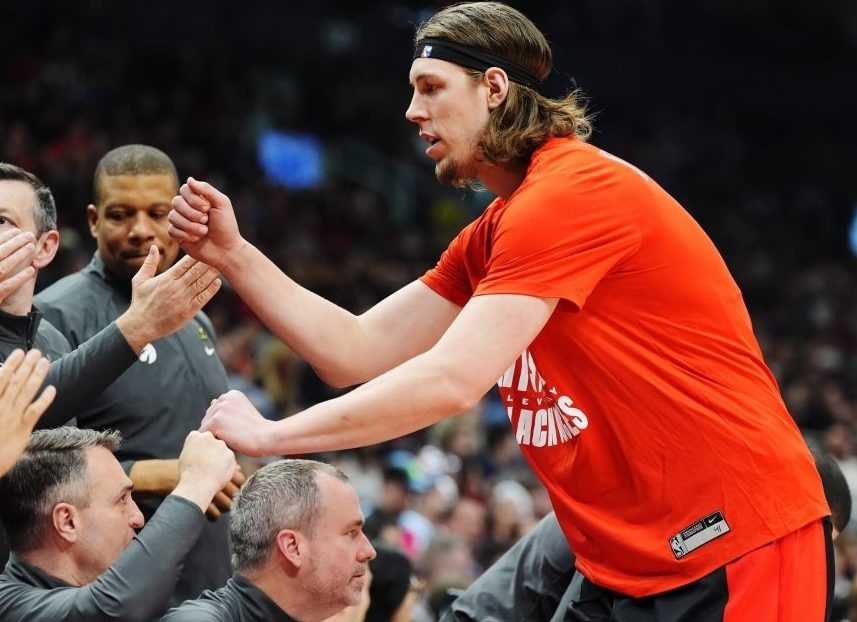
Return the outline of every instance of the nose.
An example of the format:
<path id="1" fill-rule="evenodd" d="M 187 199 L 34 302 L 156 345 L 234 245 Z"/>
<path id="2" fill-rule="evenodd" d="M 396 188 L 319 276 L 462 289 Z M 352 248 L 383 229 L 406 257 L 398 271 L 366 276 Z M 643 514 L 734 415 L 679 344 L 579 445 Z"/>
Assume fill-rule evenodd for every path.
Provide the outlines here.
<path id="1" fill-rule="evenodd" d="M 131 503 L 132 507 L 130 510 L 129 524 L 132 528 L 136 529 L 140 529 L 145 525 L 145 520 L 143 515 L 136 503 L 132 499 Z"/>
<path id="2" fill-rule="evenodd" d="M 153 220 L 146 212 L 138 211 L 133 218 L 129 232 L 129 237 L 142 240 L 150 240 L 155 238 L 155 228 Z"/>
<path id="3" fill-rule="evenodd" d="M 419 95 L 415 90 L 410 103 L 405 113 L 406 120 L 416 123 L 420 123 L 421 121 L 426 119 L 426 113 L 420 101 Z"/>
<path id="4" fill-rule="evenodd" d="M 376 551 L 367 536 L 364 533 L 362 537 L 364 542 L 364 546 L 360 548 L 359 558 L 359 562 L 364 563 L 373 560 L 377 555 Z"/>

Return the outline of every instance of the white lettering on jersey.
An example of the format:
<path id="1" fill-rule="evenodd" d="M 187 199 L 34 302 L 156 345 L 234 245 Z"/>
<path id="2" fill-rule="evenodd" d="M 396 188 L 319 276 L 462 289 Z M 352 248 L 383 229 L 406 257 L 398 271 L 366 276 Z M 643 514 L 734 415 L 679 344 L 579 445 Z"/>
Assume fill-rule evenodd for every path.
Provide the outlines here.
<path id="1" fill-rule="evenodd" d="M 525 351 L 497 382 L 501 396 L 505 403 L 510 421 L 515 427 L 515 434 L 518 444 L 536 447 L 550 447 L 567 442 L 579 435 L 589 424 L 589 419 L 582 410 L 574 406 L 573 400 L 567 395 L 559 395 L 556 387 L 544 388 L 549 385 L 538 372 L 534 359 L 529 351 Z"/>

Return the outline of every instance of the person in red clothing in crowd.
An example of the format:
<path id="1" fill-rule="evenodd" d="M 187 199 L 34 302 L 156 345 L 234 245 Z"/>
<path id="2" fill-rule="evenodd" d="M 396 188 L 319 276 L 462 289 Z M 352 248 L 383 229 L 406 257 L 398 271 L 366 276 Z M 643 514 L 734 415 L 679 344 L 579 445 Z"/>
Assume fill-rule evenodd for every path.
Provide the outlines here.
<path id="1" fill-rule="evenodd" d="M 552 68 L 551 50 L 541 30 L 520 12 L 499 2 L 469 2 L 444 8 L 417 27 L 410 79 L 414 92 L 405 117 L 415 123 L 440 181 L 458 185 L 477 184 L 497 195 L 493 202 L 454 238 L 433 269 L 358 316 L 302 288 L 241 236 L 229 198 L 207 183 L 189 179 L 171 205 L 171 233 L 191 255 L 218 268 L 265 324 L 333 386 L 358 388 L 281 421 L 264 420 L 240 392 L 227 392 L 210 406 L 201 426 L 246 455 L 299 454 L 368 445 L 405 435 L 470 409 L 496 382 L 520 448 L 549 491 L 558 520 L 584 578 L 583 598 L 610 594 L 614 622 L 692 621 L 819 622 L 827 618 L 832 584 L 830 514 L 814 462 L 762 356 L 741 292 L 711 240 L 683 207 L 643 171 L 588 142 L 592 127 L 578 92 L 551 99 L 539 91 Z"/>

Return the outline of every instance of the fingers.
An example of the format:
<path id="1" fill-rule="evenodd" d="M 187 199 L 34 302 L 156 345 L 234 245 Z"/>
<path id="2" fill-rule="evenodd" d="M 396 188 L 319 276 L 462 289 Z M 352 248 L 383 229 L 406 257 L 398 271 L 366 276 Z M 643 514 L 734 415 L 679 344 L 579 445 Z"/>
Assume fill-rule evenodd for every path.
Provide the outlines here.
<path id="1" fill-rule="evenodd" d="M 56 388 L 52 385 L 48 385 L 42 392 L 37 399 L 32 402 L 26 409 L 23 416 L 23 421 L 31 430 L 54 400 L 56 396 Z"/>
<path id="2" fill-rule="evenodd" d="M 156 245 L 152 245 L 143 263 L 133 278 L 147 280 L 154 277 L 157 271 L 159 260 L 159 251 Z"/>
<path id="3" fill-rule="evenodd" d="M 205 514 L 208 519 L 213 521 L 219 519 L 222 513 L 217 506 L 213 503 L 211 503 L 206 510 Z"/>
<path id="4" fill-rule="evenodd" d="M 0 233 L 0 300 L 4 299 L 34 275 L 36 270 L 30 265 L 35 249 L 35 236 L 29 232 L 24 232 L 17 229 L 10 229 Z"/>
<path id="5" fill-rule="evenodd" d="M 189 255 L 185 255 L 164 273 L 174 279 L 179 280 L 184 278 L 185 280 L 200 279 L 205 281 L 205 285 L 198 289 L 203 290 L 218 274 L 217 270 L 209 265 L 198 260 Z"/>
<path id="6" fill-rule="evenodd" d="M 7 392 L 15 392 L 12 394 L 13 400 L 12 407 L 17 411 L 24 413 L 36 396 L 43 384 L 48 372 L 50 364 L 47 358 L 43 357 L 38 350 L 33 349 L 27 352 L 22 363 L 13 375 L 12 379 L 7 387 Z"/>
<path id="7" fill-rule="evenodd" d="M 219 410 L 219 406 L 217 403 L 213 403 L 207 410 L 201 422 L 199 429 L 200 432 L 209 432 L 216 438 L 220 438 L 219 432 L 217 424 L 216 415 Z"/>
<path id="8" fill-rule="evenodd" d="M 211 283 L 206 286 L 204 290 L 198 293 L 194 299 L 193 308 L 198 310 L 205 306 L 214 296 L 218 292 L 222 285 L 222 281 L 218 278 L 215 278 Z"/>
<path id="9" fill-rule="evenodd" d="M 34 252 L 36 239 L 33 233 L 14 228 L 0 232 L 0 275 L 6 275 L 10 266 L 13 267 Z"/>
<path id="10" fill-rule="evenodd" d="M 169 230 L 169 234 L 176 239 L 180 241 L 185 240 L 195 242 L 207 235 L 208 231 L 207 222 L 208 214 L 190 206 L 182 196 L 176 196 L 172 201 L 171 206 L 172 208 L 168 215 L 168 220 L 170 224 Z"/>
<path id="11" fill-rule="evenodd" d="M 19 367 L 25 356 L 24 350 L 19 349 L 15 349 L 6 359 L 2 366 L 0 366 L 0 397 L 5 396 L 6 387 L 7 387 L 15 372 Z"/>
<path id="12" fill-rule="evenodd" d="M 180 285 L 182 292 L 188 292 L 192 295 L 187 301 L 188 308 L 195 311 L 200 309 L 212 299 L 222 286 L 222 282 L 216 269 L 189 256 L 185 255 L 161 276 L 174 281 Z"/>
<path id="13" fill-rule="evenodd" d="M 28 265 L 19 272 L 5 279 L 0 282 L 0 300 L 4 300 L 35 275 L 35 268 Z"/>
<path id="14" fill-rule="evenodd" d="M 211 504 L 216 508 L 222 513 L 230 510 L 232 506 L 232 497 L 226 494 L 222 491 L 218 491 L 213 498 Z"/>
<path id="15" fill-rule="evenodd" d="M 177 279 L 182 277 L 196 265 L 200 262 L 189 255 L 185 255 L 163 273 L 172 278 Z"/>
<path id="16" fill-rule="evenodd" d="M 34 398 L 42 386 L 49 370 L 50 363 L 39 351 L 34 349 L 24 354 L 22 350 L 18 349 L 11 353 L 0 369 L 0 408 L 7 412 L 18 413 L 23 420 L 35 422 L 52 402 L 55 396 L 55 390 L 52 386 L 45 389 L 35 402 Z"/>
<path id="17" fill-rule="evenodd" d="M 200 201 L 207 202 L 209 206 L 213 205 L 217 206 L 230 204 L 228 197 L 209 183 L 197 180 L 192 177 L 189 177 L 186 185 L 189 191 L 198 195 Z M 205 211 L 209 211 L 206 207 Z"/>
<path id="18" fill-rule="evenodd" d="M 246 479 L 237 468 L 231 481 L 226 484 L 222 489 L 222 493 L 233 499 Z"/>

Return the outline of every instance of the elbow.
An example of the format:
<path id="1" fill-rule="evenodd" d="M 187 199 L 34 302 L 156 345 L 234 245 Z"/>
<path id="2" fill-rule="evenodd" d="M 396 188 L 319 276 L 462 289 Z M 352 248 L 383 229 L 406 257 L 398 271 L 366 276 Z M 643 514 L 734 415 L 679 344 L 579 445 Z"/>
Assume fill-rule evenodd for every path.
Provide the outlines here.
<path id="1" fill-rule="evenodd" d="M 452 380 L 446 394 L 447 402 L 445 406 L 446 412 L 450 415 L 458 415 L 469 411 L 476 407 L 485 394 L 487 390 L 478 390 L 468 383 L 462 382 L 456 382 Z"/>
<path id="2" fill-rule="evenodd" d="M 365 379 L 359 378 L 354 374 L 345 369 L 325 369 L 320 367 L 312 366 L 313 370 L 320 380 L 329 386 L 336 389 L 345 389 L 365 381 Z"/>

